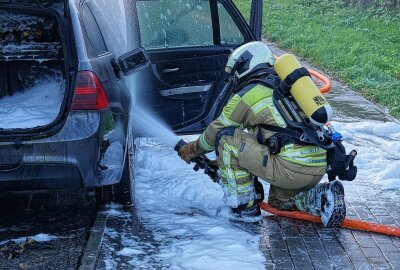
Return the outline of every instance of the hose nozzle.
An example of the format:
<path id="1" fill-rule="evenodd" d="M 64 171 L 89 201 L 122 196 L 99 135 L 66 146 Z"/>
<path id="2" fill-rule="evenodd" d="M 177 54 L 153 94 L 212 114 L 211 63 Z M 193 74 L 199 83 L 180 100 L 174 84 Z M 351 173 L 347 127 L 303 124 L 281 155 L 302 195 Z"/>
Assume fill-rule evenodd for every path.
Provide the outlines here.
<path id="1" fill-rule="evenodd" d="M 195 164 L 193 168 L 195 171 L 204 170 L 204 173 L 208 175 L 214 182 L 218 182 L 220 179 L 218 173 L 218 168 L 216 168 L 212 166 L 210 166 L 210 161 L 205 155 L 201 155 L 199 156 L 194 158 L 190 161 Z M 180 149 L 187 144 L 182 138 L 176 145 L 173 149 L 179 154 Z"/>
<path id="2" fill-rule="evenodd" d="M 179 152 L 182 147 L 188 144 L 182 139 L 176 144 L 176 146 L 174 148 L 175 151 L 178 152 Z"/>

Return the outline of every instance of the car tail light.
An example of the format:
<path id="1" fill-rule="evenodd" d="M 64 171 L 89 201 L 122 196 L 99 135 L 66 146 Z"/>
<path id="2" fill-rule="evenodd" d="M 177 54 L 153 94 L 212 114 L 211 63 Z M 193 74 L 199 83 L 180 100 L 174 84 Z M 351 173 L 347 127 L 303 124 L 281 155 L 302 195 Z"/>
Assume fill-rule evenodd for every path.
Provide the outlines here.
<path id="1" fill-rule="evenodd" d="M 108 101 L 103 88 L 99 80 L 95 74 L 90 71 L 81 71 L 77 73 L 74 94 L 71 107 L 71 110 L 99 110 L 103 109 L 108 108 Z"/>

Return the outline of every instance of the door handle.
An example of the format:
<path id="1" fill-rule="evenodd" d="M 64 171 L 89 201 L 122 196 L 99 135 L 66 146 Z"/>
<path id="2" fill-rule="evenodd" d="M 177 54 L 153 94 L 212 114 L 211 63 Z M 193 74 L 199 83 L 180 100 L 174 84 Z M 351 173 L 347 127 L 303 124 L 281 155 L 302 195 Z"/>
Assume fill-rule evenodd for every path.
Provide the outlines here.
<path id="1" fill-rule="evenodd" d="M 165 68 L 167 69 L 163 69 L 162 73 L 164 74 L 168 73 L 172 73 L 177 72 L 181 69 L 179 68 Z"/>

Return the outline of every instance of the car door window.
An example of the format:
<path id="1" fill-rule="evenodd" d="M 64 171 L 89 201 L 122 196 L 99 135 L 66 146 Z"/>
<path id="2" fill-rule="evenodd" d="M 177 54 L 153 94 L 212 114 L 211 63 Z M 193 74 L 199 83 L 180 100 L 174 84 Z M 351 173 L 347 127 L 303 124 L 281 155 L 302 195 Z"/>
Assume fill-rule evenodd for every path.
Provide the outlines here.
<path id="1" fill-rule="evenodd" d="M 200 46 L 213 45 L 213 36 L 212 21 L 209 1 L 203 0 L 171 0 L 169 1 L 155 0 L 153 1 L 137 1 L 136 5 L 139 23 L 141 38 L 141 44 L 145 49 L 166 48 Z"/>
<path id="2" fill-rule="evenodd" d="M 224 45 L 232 45 L 244 43 L 244 37 L 236 24 L 233 20 L 232 18 L 225 8 L 221 3 L 218 3 L 218 10 L 220 27 L 221 39 L 221 44 Z"/>

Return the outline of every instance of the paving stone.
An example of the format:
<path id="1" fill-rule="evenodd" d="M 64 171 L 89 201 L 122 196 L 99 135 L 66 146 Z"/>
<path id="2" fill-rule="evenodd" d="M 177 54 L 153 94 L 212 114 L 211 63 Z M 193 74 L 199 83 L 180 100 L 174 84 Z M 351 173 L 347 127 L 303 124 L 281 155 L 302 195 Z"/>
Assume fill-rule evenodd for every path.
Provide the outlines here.
<path id="1" fill-rule="evenodd" d="M 361 261 L 353 260 L 352 259 L 352 263 L 355 269 L 359 270 L 363 269 L 361 270 L 366 270 L 373 269 L 367 260 L 366 259 Z"/>
<path id="2" fill-rule="evenodd" d="M 267 261 L 265 264 L 265 269 L 268 270 L 275 270 L 276 268 L 276 264 L 272 261 Z"/>
<path id="3" fill-rule="evenodd" d="M 374 239 L 375 242 L 379 244 L 382 243 L 393 243 L 392 237 L 393 239 L 393 237 L 385 235 L 379 234 L 371 234 L 373 239 Z"/>
<path id="4" fill-rule="evenodd" d="M 307 249 L 310 253 L 314 251 L 317 251 L 324 250 L 324 248 L 319 240 L 315 240 L 313 241 L 304 241 L 305 245 L 306 245 Z"/>
<path id="5" fill-rule="evenodd" d="M 367 248 L 362 248 L 362 249 L 364 253 L 367 258 L 382 258 L 384 257 L 382 252 L 381 251 L 378 247 L 365 247 Z"/>
<path id="6" fill-rule="evenodd" d="M 358 270 L 359 269 L 373 269 L 369 262 L 365 257 L 361 257 L 356 259 L 356 258 L 351 257 L 349 258 L 351 262 L 351 263 L 354 267 L 354 268 Z"/>
<path id="7" fill-rule="evenodd" d="M 277 269 L 281 270 L 280 269 L 284 270 L 291 269 L 295 269 L 293 264 L 291 260 L 281 260 L 279 261 L 274 261 L 276 269 Z"/>
<path id="8" fill-rule="evenodd" d="M 288 249 L 287 248 L 286 242 L 284 241 L 276 241 L 274 240 L 269 242 L 270 246 L 271 249 L 284 250 Z"/>
<path id="9" fill-rule="evenodd" d="M 391 269 L 391 267 L 388 262 L 387 262 L 385 258 L 381 257 L 370 257 L 372 258 L 367 258 L 367 259 L 371 266 L 375 268 L 376 267 L 388 267 L 388 269 Z"/>
<path id="10" fill-rule="evenodd" d="M 392 253 L 390 252 L 396 253 L 396 251 L 399 255 L 400 257 L 400 252 L 398 248 L 393 244 L 395 243 L 380 243 L 379 245 L 379 249 L 380 248 L 382 252 L 387 253 Z"/>
<path id="11" fill-rule="evenodd" d="M 292 228 L 288 229 L 282 229 L 283 236 L 287 238 L 296 238 L 300 237 L 300 233 L 297 228 Z"/>
<path id="12" fill-rule="evenodd" d="M 292 255 L 292 261 L 296 269 L 312 269 L 313 267 L 311 260 L 307 257 L 309 256 L 303 257 L 305 256 L 300 256 Z"/>
<path id="13" fill-rule="evenodd" d="M 289 252 L 286 248 L 285 250 L 271 249 L 271 254 L 274 261 L 275 262 L 276 262 L 283 260 L 291 260 L 291 257 Z"/>
<path id="14" fill-rule="evenodd" d="M 376 243 L 370 235 L 371 234 L 364 232 L 360 232 L 357 231 L 353 232 L 353 234 L 356 239 L 356 240 L 361 247 L 366 248 L 373 248 L 377 247 Z"/>
<path id="15" fill-rule="evenodd" d="M 390 262 L 388 263 L 398 263 L 396 264 L 400 263 L 400 253 L 398 252 L 386 252 L 385 255 L 386 259 Z"/>
<path id="16" fill-rule="evenodd" d="M 374 208 L 370 209 L 373 215 L 376 216 L 389 216 L 389 215 L 388 211 L 384 208 Z"/>
<path id="17" fill-rule="evenodd" d="M 336 240 L 322 240 L 322 243 L 324 247 L 328 254 L 342 254 L 344 252 L 342 248 Z"/>
<path id="18" fill-rule="evenodd" d="M 328 265 L 332 264 L 328 256 L 325 251 L 321 250 L 318 251 L 310 251 L 309 254 L 310 258 L 311 256 L 311 260 L 315 268 L 322 269 Z"/>
<path id="19" fill-rule="evenodd" d="M 353 265 L 347 257 L 342 255 L 337 255 L 335 254 L 330 257 L 334 269 L 353 269 Z"/>

